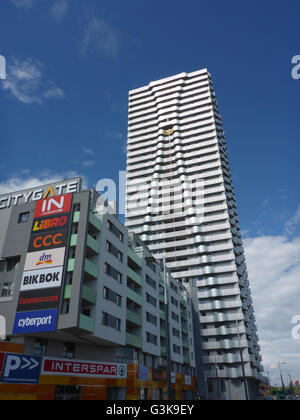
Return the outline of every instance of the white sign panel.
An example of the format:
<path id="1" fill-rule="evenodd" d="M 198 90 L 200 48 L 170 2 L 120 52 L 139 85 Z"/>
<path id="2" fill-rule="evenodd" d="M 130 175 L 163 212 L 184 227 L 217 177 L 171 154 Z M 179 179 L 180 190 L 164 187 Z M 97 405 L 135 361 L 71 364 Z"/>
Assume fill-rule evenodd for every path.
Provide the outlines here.
<path id="1" fill-rule="evenodd" d="M 21 291 L 33 290 L 51 288 L 60 287 L 62 283 L 63 267 L 57 267 L 55 268 L 39 270 L 27 271 L 23 273 L 21 288 Z"/>
<path id="2" fill-rule="evenodd" d="M 28 253 L 26 257 L 24 271 L 40 270 L 42 269 L 58 267 L 63 266 L 64 262 L 65 254 L 65 247 L 61 248 L 53 249 L 42 251 Z"/>

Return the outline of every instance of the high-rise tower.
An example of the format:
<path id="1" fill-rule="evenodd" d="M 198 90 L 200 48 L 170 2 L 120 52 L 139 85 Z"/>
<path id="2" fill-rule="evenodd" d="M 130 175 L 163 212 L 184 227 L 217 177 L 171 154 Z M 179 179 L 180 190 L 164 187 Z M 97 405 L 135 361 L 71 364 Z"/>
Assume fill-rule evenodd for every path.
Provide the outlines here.
<path id="1" fill-rule="evenodd" d="M 144 87 L 129 92 L 129 111 L 127 165 L 127 205 L 126 226 L 140 236 L 158 260 L 164 256 L 173 276 L 183 282 L 190 290 L 194 305 L 197 364 L 199 383 L 199 391 L 205 398 L 254 398 L 257 394 L 259 382 L 263 379 L 260 353 L 251 296 L 226 145 L 225 135 L 210 75 L 207 69 L 191 73 L 184 73 L 153 82 Z"/>

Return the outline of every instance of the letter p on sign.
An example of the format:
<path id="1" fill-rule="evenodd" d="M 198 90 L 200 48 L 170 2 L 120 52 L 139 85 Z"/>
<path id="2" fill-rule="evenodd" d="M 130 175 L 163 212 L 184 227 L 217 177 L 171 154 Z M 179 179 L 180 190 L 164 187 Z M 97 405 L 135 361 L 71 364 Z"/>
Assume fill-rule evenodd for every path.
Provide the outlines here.
<path id="1" fill-rule="evenodd" d="M 5 377 L 9 377 L 12 370 L 13 371 L 14 371 L 20 368 L 21 364 L 21 360 L 20 356 L 18 356 L 8 355 L 7 358 L 5 366 L 4 375 Z"/>

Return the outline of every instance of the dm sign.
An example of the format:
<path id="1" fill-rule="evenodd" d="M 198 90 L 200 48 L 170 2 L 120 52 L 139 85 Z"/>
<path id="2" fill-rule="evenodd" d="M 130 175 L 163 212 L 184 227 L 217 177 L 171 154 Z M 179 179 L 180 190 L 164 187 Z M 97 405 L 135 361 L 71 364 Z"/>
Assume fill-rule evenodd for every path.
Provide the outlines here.
<path id="1" fill-rule="evenodd" d="M 34 384 L 38 384 L 41 367 L 41 357 L 16 354 L 6 353 L 2 373 L 1 382 L 4 383 Z"/>

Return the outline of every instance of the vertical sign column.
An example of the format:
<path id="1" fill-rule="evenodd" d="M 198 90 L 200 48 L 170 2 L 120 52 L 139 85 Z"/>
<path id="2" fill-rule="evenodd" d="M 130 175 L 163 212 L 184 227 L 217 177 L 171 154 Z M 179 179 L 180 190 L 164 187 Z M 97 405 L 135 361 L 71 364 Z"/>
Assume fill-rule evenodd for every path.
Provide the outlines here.
<path id="1" fill-rule="evenodd" d="M 67 194 L 57 197 L 41 200 L 36 203 L 33 225 L 28 248 L 28 252 L 26 256 L 14 326 L 13 330 L 13 334 L 21 334 L 47 332 L 51 332 L 56 331 L 63 279 L 67 245 L 68 244 L 72 202 L 73 194 Z"/>

